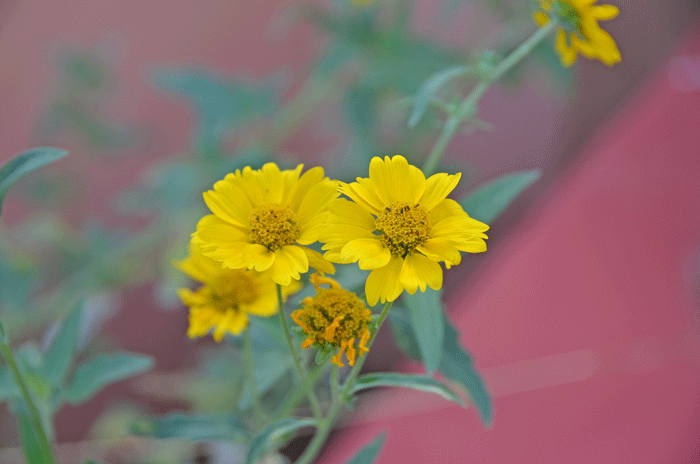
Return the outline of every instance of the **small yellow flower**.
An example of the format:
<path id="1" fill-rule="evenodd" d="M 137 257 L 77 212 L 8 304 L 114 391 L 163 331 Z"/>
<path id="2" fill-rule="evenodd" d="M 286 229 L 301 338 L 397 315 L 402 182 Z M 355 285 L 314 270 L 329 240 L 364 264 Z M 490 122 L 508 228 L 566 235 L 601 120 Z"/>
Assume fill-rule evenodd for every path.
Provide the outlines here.
<path id="1" fill-rule="evenodd" d="M 593 5 L 598 0 L 539 0 L 542 11 L 535 12 L 533 17 L 540 27 L 546 25 L 550 20 L 550 16 L 553 12 L 562 20 L 562 25 L 558 27 L 555 43 L 555 48 L 561 58 L 562 64 L 567 67 L 575 63 L 578 52 L 590 59 L 597 59 L 609 66 L 621 61 L 621 55 L 613 38 L 605 31 L 599 27 L 598 22 L 615 18 L 619 12 L 618 8 L 612 5 Z"/>
<path id="2" fill-rule="evenodd" d="M 369 351 L 366 345 L 370 337 L 370 332 L 368 326 L 372 318 L 371 312 L 357 295 L 342 288 L 335 280 L 315 274 L 310 277 L 317 293 L 314 297 L 308 297 L 302 302 L 303 308 L 295 311 L 290 316 L 304 331 L 309 336 L 302 344 L 302 348 L 307 348 L 314 344 L 339 348 L 339 352 L 332 357 L 332 362 L 342 367 L 341 355 L 345 352 L 350 366 L 354 365 L 357 352 L 355 348 L 355 339 L 360 338 L 357 348 L 360 357 L 365 352 Z M 326 289 L 319 286 L 323 283 L 331 287 Z"/>
<path id="3" fill-rule="evenodd" d="M 213 213 L 200 219 L 192 240 L 202 248 L 204 254 L 222 263 L 224 267 L 235 269 L 247 268 L 262 272 L 266 270 L 277 284 L 286 285 L 307 271 L 310 266 L 322 272 L 333 273 L 335 268 L 317 252 L 305 246 L 316 242 L 327 218 L 327 204 L 338 196 L 336 183 L 324 177 L 324 170 L 317 166 L 300 176 L 303 165 L 298 165 L 296 169 L 281 171 L 275 163 L 266 163 L 260 171 L 247 167 L 227 175 L 224 179 L 214 184 L 214 189 L 203 193 L 205 202 Z"/>
<path id="4" fill-rule="evenodd" d="M 333 262 L 343 263 L 358 262 L 360 269 L 371 270 L 365 288 L 368 303 L 373 306 L 379 301 L 394 301 L 405 288 L 412 295 L 419 289 L 424 292 L 427 286 L 436 290 L 442 287 L 442 269 L 438 262 L 445 262 L 446 268 L 461 263 L 461 251 L 474 253 L 485 251 L 488 226 L 470 217 L 458 203 L 446 197 L 457 185 L 461 175 L 436 174 L 427 179 L 421 171 L 401 156 L 371 159 L 368 178 L 357 178 L 357 182 L 347 184 L 341 183 L 340 191 L 352 200 L 336 199 L 329 205 L 330 217 L 321 239 L 326 258 Z"/>
<path id="5" fill-rule="evenodd" d="M 248 325 L 248 314 L 259 316 L 270 316 L 276 314 L 278 303 L 275 283 L 269 275 L 248 270 L 222 268 L 220 263 L 203 255 L 199 248 L 190 246 L 190 256 L 173 264 L 189 276 L 203 285 L 194 291 L 184 287 L 178 290 L 178 295 L 185 304 L 190 307 L 188 337 L 193 338 L 204 336 L 213 328 L 213 337 L 217 342 L 221 341 L 227 332 L 236 335 L 240 334 Z M 284 297 L 301 289 L 301 284 L 297 281 L 292 281 L 290 285 L 283 287 L 282 292 Z"/>

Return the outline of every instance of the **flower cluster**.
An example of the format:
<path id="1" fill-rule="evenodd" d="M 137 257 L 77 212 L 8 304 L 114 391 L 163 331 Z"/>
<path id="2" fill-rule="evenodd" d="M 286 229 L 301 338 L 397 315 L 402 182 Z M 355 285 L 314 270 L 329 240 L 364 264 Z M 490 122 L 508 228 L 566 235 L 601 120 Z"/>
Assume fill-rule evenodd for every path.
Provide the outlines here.
<path id="1" fill-rule="evenodd" d="M 618 8 L 612 5 L 595 5 L 597 0 L 539 0 L 541 10 L 534 13 L 534 20 L 542 27 L 549 23 L 553 14 L 560 20 L 555 42 L 555 48 L 564 66 L 571 66 L 576 60 L 578 52 L 589 59 L 598 59 L 610 67 L 621 60 L 621 55 L 613 38 L 598 25 L 598 21 L 603 21 L 615 18 L 619 12 Z"/>
<path id="2" fill-rule="evenodd" d="M 191 241 L 191 256 L 176 265 L 203 286 L 196 290 L 180 289 L 180 297 L 190 308 L 189 337 L 199 337 L 212 330 L 217 342 L 227 333 L 238 334 L 247 327 L 248 315 L 269 316 L 277 311 L 276 284 L 285 296 L 301 287 L 297 280 L 311 267 L 322 273 L 335 273 L 334 263 L 357 263 L 361 269 L 371 270 L 364 287 L 369 305 L 396 300 L 405 289 L 408 293 L 442 288 L 442 262 L 448 268 L 461 262 L 461 253 L 486 251 L 487 225 L 470 217 L 457 202 L 446 198 L 460 180 L 460 175 L 437 174 L 428 178 L 402 156 L 371 159 L 368 178 L 358 178 L 353 184 L 329 180 L 319 166 L 302 174 L 302 165 L 283 171 L 274 163 L 265 164 L 259 171 L 249 167 L 228 175 L 203 196 L 212 213 L 200 219 Z M 304 307 L 291 315 L 308 336 L 303 346 L 332 347 L 339 350 L 332 360 L 341 366 L 340 356 L 345 353 L 350 364 L 367 349 L 371 312 L 357 295 L 343 289 L 331 279 L 315 273 L 311 278 L 318 295 L 304 300 Z M 318 241 L 322 242 L 323 255 L 308 246 Z M 328 289 L 320 288 L 321 283 L 331 285 Z"/>

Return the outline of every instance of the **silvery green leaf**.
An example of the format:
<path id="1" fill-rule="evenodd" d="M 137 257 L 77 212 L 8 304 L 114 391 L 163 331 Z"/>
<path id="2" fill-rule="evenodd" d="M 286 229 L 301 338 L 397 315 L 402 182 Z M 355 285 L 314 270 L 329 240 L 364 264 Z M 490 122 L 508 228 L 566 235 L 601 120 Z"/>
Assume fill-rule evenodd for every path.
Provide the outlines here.
<path id="1" fill-rule="evenodd" d="M 255 464 L 272 443 L 277 439 L 300 428 L 312 426 L 316 426 L 316 421 L 312 419 L 288 417 L 280 420 L 268 426 L 256 436 L 252 440 L 249 448 L 246 460 L 246 464 Z"/>
<path id="2" fill-rule="evenodd" d="M 5 196 L 15 182 L 24 175 L 38 168 L 55 161 L 67 155 L 67 151 L 51 147 L 38 147 L 21 153 L 4 164 L 0 168 L 0 211 Z"/>
<path id="3" fill-rule="evenodd" d="M 388 372 L 390 373 L 376 373 L 366 374 L 359 377 L 353 386 L 352 393 L 365 389 L 379 387 L 401 387 L 408 388 L 436 394 L 446 399 L 459 404 L 464 407 L 464 403 L 461 398 L 457 395 L 447 386 L 441 382 L 429 377 L 422 375 Z"/>
<path id="4" fill-rule="evenodd" d="M 516 172 L 505 175 L 489 182 L 467 196 L 459 202 L 462 207 L 471 217 L 488 224 L 497 218 L 510 204 L 520 194 L 541 177 L 541 171 L 537 169 Z"/>
<path id="5" fill-rule="evenodd" d="M 407 308 L 423 362 L 427 372 L 432 374 L 439 366 L 443 351 L 444 325 L 443 307 L 441 300 L 441 291 L 437 291 L 427 288 L 425 292 L 418 291 L 413 295 L 405 294 L 402 300 Z"/>

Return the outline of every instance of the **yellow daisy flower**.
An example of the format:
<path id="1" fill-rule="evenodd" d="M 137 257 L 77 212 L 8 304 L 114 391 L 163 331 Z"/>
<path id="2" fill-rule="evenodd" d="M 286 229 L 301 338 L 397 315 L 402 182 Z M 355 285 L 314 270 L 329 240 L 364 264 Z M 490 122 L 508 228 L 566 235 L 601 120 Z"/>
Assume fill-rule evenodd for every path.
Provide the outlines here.
<path id="1" fill-rule="evenodd" d="M 488 226 L 470 217 L 458 203 L 446 197 L 457 185 L 461 175 L 436 174 L 426 179 L 423 173 L 401 156 L 383 159 L 376 157 L 371 160 L 368 178 L 359 178 L 352 184 L 341 183 L 340 191 L 352 200 L 336 199 L 329 206 L 330 218 L 321 238 L 326 258 L 333 262 L 342 263 L 358 262 L 360 269 L 371 270 L 365 288 L 368 303 L 373 306 L 379 301 L 394 301 L 404 289 L 413 295 L 418 289 L 425 291 L 427 286 L 436 290 L 442 287 L 442 269 L 438 262 L 445 262 L 446 268 L 461 263 L 461 251 L 475 253 L 485 251 Z"/>
<path id="2" fill-rule="evenodd" d="M 553 12 L 563 23 L 557 30 L 555 48 L 561 58 L 562 64 L 567 67 L 572 65 L 576 60 L 578 52 L 589 59 L 597 59 L 609 66 L 621 61 L 621 55 L 613 38 L 605 31 L 599 27 L 598 22 L 613 19 L 618 15 L 619 11 L 617 7 L 612 5 L 594 5 L 597 0 L 539 0 L 542 11 L 535 12 L 533 17 L 540 27 L 545 25 L 550 21 L 550 16 Z"/>
<path id="3" fill-rule="evenodd" d="M 333 356 L 332 362 L 342 367 L 341 355 L 345 352 L 350 366 L 354 365 L 358 349 L 360 357 L 369 350 L 366 345 L 370 337 L 370 332 L 368 326 L 372 319 L 371 312 L 357 295 L 344 289 L 334 280 L 317 274 L 312 274 L 311 279 L 317 293 L 314 297 L 308 297 L 302 302 L 303 308 L 295 311 L 291 315 L 292 319 L 301 327 L 308 337 L 302 344 L 302 348 L 307 348 L 314 344 L 321 346 L 332 346 L 341 350 Z M 323 284 L 330 285 L 327 289 L 319 286 Z M 359 338 L 359 342 L 356 351 L 355 340 Z"/>
<path id="4" fill-rule="evenodd" d="M 310 266 L 322 272 L 333 273 L 335 268 L 317 252 L 305 246 L 316 242 L 327 218 L 327 204 L 338 196 L 336 183 L 324 177 L 324 170 L 320 167 L 312 168 L 300 177 L 303 165 L 298 165 L 296 169 L 281 171 L 275 163 L 267 163 L 259 171 L 248 167 L 227 175 L 224 179 L 215 183 L 213 189 L 204 193 L 204 200 L 212 213 L 200 219 L 192 240 L 202 248 L 204 254 L 222 263 L 224 267 L 235 269 L 247 268 L 262 272 L 266 270 L 277 284 L 286 285 L 307 271 Z"/>
<path id="5" fill-rule="evenodd" d="M 188 337 L 193 338 L 204 336 L 213 328 L 213 337 L 217 342 L 221 341 L 227 332 L 238 336 L 248 325 L 248 314 L 267 317 L 276 314 L 278 303 L 275 283 L 269 275 L 250 270 L 222 268 L 220 263 L 203 255 L 199 248 L 190 246 L 190 256 L 173 264 L 190 277 L 204 285 L 193 291 L 185 287 L 178 290 L 178 295 L 185 304 L 190 307 Z M 281 289 L 284 297 L 301 289 L 301 284 L 297 281 L 293 281 Z"/>

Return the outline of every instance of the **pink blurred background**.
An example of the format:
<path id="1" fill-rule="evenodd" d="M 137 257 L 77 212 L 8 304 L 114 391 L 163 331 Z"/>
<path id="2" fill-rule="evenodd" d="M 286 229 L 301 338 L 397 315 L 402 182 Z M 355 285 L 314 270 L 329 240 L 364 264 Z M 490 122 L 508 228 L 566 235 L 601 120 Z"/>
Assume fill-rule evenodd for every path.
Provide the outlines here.
<path id="1" fill-rule="evenodd" d="M 342 463 L 381 430 L 389 432 L 379 462 L 494 463 L 529 462 L 582 462 L 687 463 L 700 462 L 700 334 L 698 330 L 700 231 L 700 29 L 695 2 L 669 0 L 654 2 L 618 1 L 621 15 L 605 25 L 618 42 L 624 61 L 613 69 L 581 59 L 575 68 L 573 93 L 564 95 L 552 90 L 542 75 L 532 72 L 518 88 L 501 86 L 490 91 L 482 101 L 480 117 L 494 124 L 497 130 L 458 137 L 448 150 L 448 158 L 469 160 L 472 187 L 498 175 L 519 169 L 542 168 L 545 175 L 492 226 L 487 254 L 471 257 L 445 277 L 450 313 L 495 398 L 494 428 L 485 431 L 473 409 L 464 410 L 416 393 L 387 391 L 365 396 L 328 443 L 322 462 Z M 83 202 L 66 208 L 66 217 L 78 227 L 85 216 L 95 215 L 117 226 L 126 219 L 110 212 L 113 194 L 136 181 L 142 169 L 153 161 L 189 151 L 191 115 L 182 103 L 156 91 L 145 76 L 154 65 L 193 65 L 214 69 L 228 77 L 262 78 L 282 69 L 293 87 L 302 81 L 320 44 L 320 35 L 306 26 L 289 23 L 286 2 L 58 1 L 6 0 L 0 6 L 0 162 L 37 143 L 37 123 L 56 83 L 53 74 L 57 58 L 66 47 L 97 49 L 115 66 L 114 89 L 101 111 L 109 118 L 147 128 L 146 136 L 126 157 L 98 158 L 70 137 L 60 140 L 72 153 L 52 169 L 75 173 Z M 126 292 L 121 309 L 104 328 L 127 349 L 155 355 L 161 373 L 191 364 L 194 346 L 185 340 L 186 311 L 159 311 L 150 287 L 142 286 Z M 456 47 L 488 36 L 494 22 L 478 9 L 468 8 L 441 26 L 436 3 L 416 1 L 415 31 Z M 58 442 L 81 441 L 93 420 L 116 398 L 140 397 L 122 383 L 109 388 L 84 407 L 63 409 L 57 420 Z M 322 160 L 334 152 L 335 136 L 325 122 L 335 116 L 321 112 L 282 146 L 308 162 Z M 397 353 L 387 329 L 373 349 L 370 368 L 419 369 L 408 361 L 395 362 Z M 21 200 L 9 197 L 2 214 L 4 223 L 22 220 L 29 212 Z M 151 412 L 166 412 L 176 404 L 149 400 Z M 0 446 L 15 446 L 13 432 L 1 430 Z"/>

